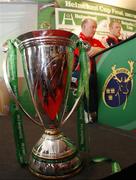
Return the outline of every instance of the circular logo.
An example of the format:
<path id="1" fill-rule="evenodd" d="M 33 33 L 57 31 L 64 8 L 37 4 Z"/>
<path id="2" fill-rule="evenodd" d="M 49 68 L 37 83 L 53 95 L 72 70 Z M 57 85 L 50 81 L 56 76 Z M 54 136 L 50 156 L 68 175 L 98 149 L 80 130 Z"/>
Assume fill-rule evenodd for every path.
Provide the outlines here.
<path id="1" fill-rule="evenodd" d="M 132 90 L 133 84 L 133 68 L 134 62 L 132 61 L 128 61 L 128 63 L 130 66 L 130 70 L 129 70 L 125 68 L 117 68 L 116 70 L 116 65 L 112 66 L 112 73 L 110 74 L 105 82 L 103 90 L 103 100 L 105 104 L 109 107 L 113 107 L 112 108 L 120 106 L 123 104 L 124 104 L 123 109 L 125 109 L 127 103 L 127 99 L 129 95 Z"/>

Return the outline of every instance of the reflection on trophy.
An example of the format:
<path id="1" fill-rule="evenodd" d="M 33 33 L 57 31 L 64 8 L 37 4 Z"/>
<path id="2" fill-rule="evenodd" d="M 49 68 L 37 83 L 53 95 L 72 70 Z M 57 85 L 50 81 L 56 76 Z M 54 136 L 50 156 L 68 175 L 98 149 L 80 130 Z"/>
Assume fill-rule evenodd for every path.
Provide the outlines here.
<path id="1" fill-rule="evenodd" d="M 22 56 L 23 68 L 25 77 L 29 91 L 36 113 L 38 120 L 31 118 L 37 124 L 43 127 L 44 132 L 40 140 L 36 144 L 33 148 L 30 156 L 29 163 L 29 168 L 31 172 L 38 176 L 49 179 L 52 178 L 64 178 L 73 175 L 78 172 L 79 172 L 82 167 L 82 161 L 81 161 L 76 148 L 69 139 L 64 136 L 62 132 L 60 132 L 60 128 L 64 123 L 66 121 L 65 116 L 66 107 L 68 98 L 69 90 L 71 79 L 72 68 L 73 54 L 73 50 L 76 46 L 76 44 L 78 37 L 74 34 L 70 32 L 61 30 L 49 30 L 45 31 L 35 31 L 29 32 L 20 36 L 14 41 L 15 45 L 20 51 Z M 6 77 L 4 81 L 7 81 Z M 17 103 L 21 106 L 19 102 Z"/>

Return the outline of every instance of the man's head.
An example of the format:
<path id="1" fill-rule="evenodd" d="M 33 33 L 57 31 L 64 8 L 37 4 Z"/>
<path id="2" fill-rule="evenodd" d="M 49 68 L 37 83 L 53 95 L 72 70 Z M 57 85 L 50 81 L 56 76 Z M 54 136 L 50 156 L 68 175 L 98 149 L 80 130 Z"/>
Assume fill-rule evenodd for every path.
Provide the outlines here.
<path id="1" fill-rule="evenodd" d="M 87 18 L 83 20 L 81 24 L 82 33 L 87 37 L 93 37 L 96 31 L 97 25 L 96 21 L 92 19 L 88 18 Z"/>
<path id="2" fill-rule="evenodd" d="M 109 26 L 109 30 L 111 34 L 118 38 L 120 36 L 121 32 L 121 25 L 120 21 L 114 21 L 110 22 Z"/>

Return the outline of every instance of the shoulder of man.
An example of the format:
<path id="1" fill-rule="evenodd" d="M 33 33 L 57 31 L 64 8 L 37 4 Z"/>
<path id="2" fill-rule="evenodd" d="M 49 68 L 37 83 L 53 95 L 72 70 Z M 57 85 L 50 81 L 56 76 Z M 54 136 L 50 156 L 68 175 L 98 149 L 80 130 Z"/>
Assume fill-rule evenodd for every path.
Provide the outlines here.
<path id="1" fill-rule="evenodd" d="M 96 47 L 105 48 L 105 45 L 99 40 L 95 38 L 93 38 L 93 46 Z"/>
<path id="2" fill-rule="evenodd" d="M 108 43 L 108 36 L 104 37 L 102 37 L 101 42 L 106 48 L 110 47 Z"/>

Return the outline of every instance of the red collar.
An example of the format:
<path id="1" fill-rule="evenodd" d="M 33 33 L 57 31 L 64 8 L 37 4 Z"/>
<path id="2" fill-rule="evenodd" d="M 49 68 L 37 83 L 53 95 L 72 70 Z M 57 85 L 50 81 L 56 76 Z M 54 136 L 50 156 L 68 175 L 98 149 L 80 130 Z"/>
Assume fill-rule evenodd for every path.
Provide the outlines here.
<path id="1" fill-rule="evenodd" d="M 116 37 L 111 34 L 110 34 L 107 36 L 111 38 L 117 43 L 115 44 L 119 43 L 119 41 L 117 37 Z"/>
<path id="2" fill-rule="evenodd" d="M 79 34 L 79 36 L 83 41 L 87 41 L 88 42 L 93 41 L 91 40 L 94 38 L 90 37 L 85 36 L 82 32 Z"/>

